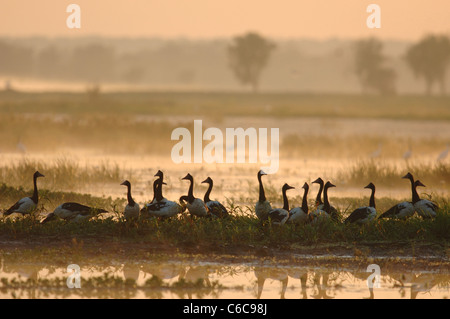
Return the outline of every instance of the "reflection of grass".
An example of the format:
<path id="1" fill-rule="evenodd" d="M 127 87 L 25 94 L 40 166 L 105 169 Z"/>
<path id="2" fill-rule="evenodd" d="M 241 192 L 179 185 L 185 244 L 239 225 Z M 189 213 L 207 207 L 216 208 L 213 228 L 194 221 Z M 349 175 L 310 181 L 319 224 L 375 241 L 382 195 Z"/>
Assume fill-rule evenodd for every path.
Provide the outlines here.
<path id="1" fill-rule="evenodd" d="M 104 275 L 80 276 L 80 285 L 82 289 L 67 289 L 67 278 L 63 277 L 43 278 L 28 278 L 14 277 L 12 278 L 0 277 L 0 289 L 3 293 L 10 292 L 12 297 L 21 297 L 27 290 L 36 289 L 43 293 L 42 297 L 49 298 L 52 294 L 56 294 L 60 297 L 70 297 L 74 295 L 87 298 L 128 298 L 135 297 L 140 293 L 154 293 L 158 292 L 169 291 L 181 296 L 188 294 L 200 297 L 205 297 L 211 294 L 217 297 L 222 290 L 228 289 L 216 280 L 207 282 L 201 278 L 193 282 L 180 278 L 176 281 L 172 283 L 165 282 L 156 276 L 153 276 L 142 285 L 137 285 L 135 280 L 131 278 L 124 278 L 120 276 L 103 273 Z"/>
<path id="2" fill-rule="evenodd" d="M 372 182 L 376 185 L 396 186 L 405 185 L 405 181 L 400 178 L 410 171 L 416 179 L 420 179 L 425 184 L 430 183 L 439 185 L 442 187 L 450 187 L 450 164 L 444 162 L 436 163 L 406 163 L 403 167 L 399 168 L 395 165 L 391 165 L 378 161 L 371 160 L 367 161 L 361 161 L 342 171 L 337 176 L 339 180 L 345 181 L 349 184 L 354 185 L 363 185 L 361 184 Z"/>

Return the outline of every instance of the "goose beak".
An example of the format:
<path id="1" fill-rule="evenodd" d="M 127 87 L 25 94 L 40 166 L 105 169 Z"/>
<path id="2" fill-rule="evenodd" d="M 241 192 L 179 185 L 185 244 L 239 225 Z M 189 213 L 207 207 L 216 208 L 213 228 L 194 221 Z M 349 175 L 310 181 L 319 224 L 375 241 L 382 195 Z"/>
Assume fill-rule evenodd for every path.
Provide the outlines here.
<path id="1" fill-rule="evenodd" d="M 330 182 L 329 187 L 336 187 L 336 185 L 335 185 L 331 183 Z"/>
<path id="2" fill-rule="evenodd" d="M 419 181 L 416 181 L 416 184 L 417 186 L 426 187 L 424 184 Z"/>
<path id="3" fill-rule="evenodd" d="M 126 185 L 126 182 L 128 181 L 125 181 L 120 184 L 121 185 Z"/>
<path id="4" fill-rule="evenodd" d="M 208 183 L 209 182 L 208 179 L 205 179 L 205 180 L 200 183 Z"/>
<path id="5" fill-rule="evenodd" d="M 39 177 L 46 177 L 44 175 L 39 172 L 37 172 L 36 176 Z"/>

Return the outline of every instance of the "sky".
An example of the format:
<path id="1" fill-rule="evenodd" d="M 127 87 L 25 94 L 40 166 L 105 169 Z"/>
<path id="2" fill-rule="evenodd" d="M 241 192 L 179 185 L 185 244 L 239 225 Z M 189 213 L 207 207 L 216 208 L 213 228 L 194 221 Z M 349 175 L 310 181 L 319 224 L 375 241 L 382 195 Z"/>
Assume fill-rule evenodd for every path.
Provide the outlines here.
<path id="1" fill-rule="evenodd" d="M 105 0 L 0 0 L 0 36 L 17 37 L 42 36 L 57 37 L 101 36 L 110 37 L 212 38 L 233 36 L 253 30 L 269 37 L 286 38 L 311 38 L 315 39 L 376 37 L 390 39 L 416 40 L 429 33 L 450 33 L 450 0 L 444 0 L 288 0 Z M 71 14 L 66 12 L 67 5 L 74 3 L 81 7 L 81 29 L 69 29 L 66 24 L 66 19 Z M 371 3 L 381 6 L 381 29 L 369 29 L 365 23 L 370 14 L 365 11 Z"/>

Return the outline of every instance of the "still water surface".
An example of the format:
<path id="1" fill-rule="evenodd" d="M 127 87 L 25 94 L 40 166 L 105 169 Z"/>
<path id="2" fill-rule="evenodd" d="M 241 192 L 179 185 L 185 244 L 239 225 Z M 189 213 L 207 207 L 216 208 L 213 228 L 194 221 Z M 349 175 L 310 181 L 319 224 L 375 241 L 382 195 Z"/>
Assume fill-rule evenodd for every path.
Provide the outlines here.
<path id="1" fill-rule="evenodd" d="M 359 266 L 350 267 L 348 263 L 329 267 L 285 265 L 279 266 L 275 260 L 268 260 L 246 263 L 231 263 L 213 262 L 205 260 L 183 261 L 134 262 L 125 264 L 115 262 L 111 265 L 80 265 L 80 288 L 67 288 L 67 280 L 74 272 L 67 272 L 67 267 L 59 265 L 52 265 L 17 263 L 7 263 L 2 260 L 0 272 L 0 298 L 145 298 L 184 299 L 188 298 L 251 299 L 310 299 L 345 298 L 360 299 L 368 298 L 435 299 L 449 298 L 450 294 L 450 269 L 428 270 L 420 269 L 406 270 L 380 269 L 379 288 L 368 289 L 368 279 L 371 274 L 366 268 Z"/>

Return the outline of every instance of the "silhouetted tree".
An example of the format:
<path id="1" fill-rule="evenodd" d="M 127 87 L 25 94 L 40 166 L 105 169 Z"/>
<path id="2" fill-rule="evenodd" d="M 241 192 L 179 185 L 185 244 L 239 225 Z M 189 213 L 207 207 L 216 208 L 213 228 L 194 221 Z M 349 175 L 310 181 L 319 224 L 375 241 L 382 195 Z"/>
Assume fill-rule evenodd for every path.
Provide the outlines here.
<path id="1" fill-rule="evenodd" d="M 395 93 L 395 86 L 396 74 L 393 69 L 385 66 L 386 58 L 383 54 L 383 44 L 378 40 L 374 38 L 370 38 L 368 39 L 360 40 L 355 43 L 355 72 L 362 86 L 363 92 L 374 90 L 381 94 L 390 94 Z"/>
<path id="2" fill-rule="evenodd" d="M 408 64 L 416 76 L 424 78 L 426 85 L 426 93 L 431 94 L 432 87 L 435 82 L 439 83 L 442 94 L 445 94 L 445 82 L 446 72 L 450 62 L 450 41 L 449 37 L 442 35 L 428 35 L 416 44 L 412 45 L 408 50 L 405 57 Z"/>
<path id="3" fill-rule="evenodd" d="M 232 42 L 228 47 L 228 53 L 229 65 L 235 76 L 242 84 L 251 86 L 253 91 L 256 92 L 258 88 L 260 78 L 262 71 L 267 64 L 271 53 L 275 48 L 275 44 L 255 33 L 247 33 L 246 35 L 235 37 Z"/>

